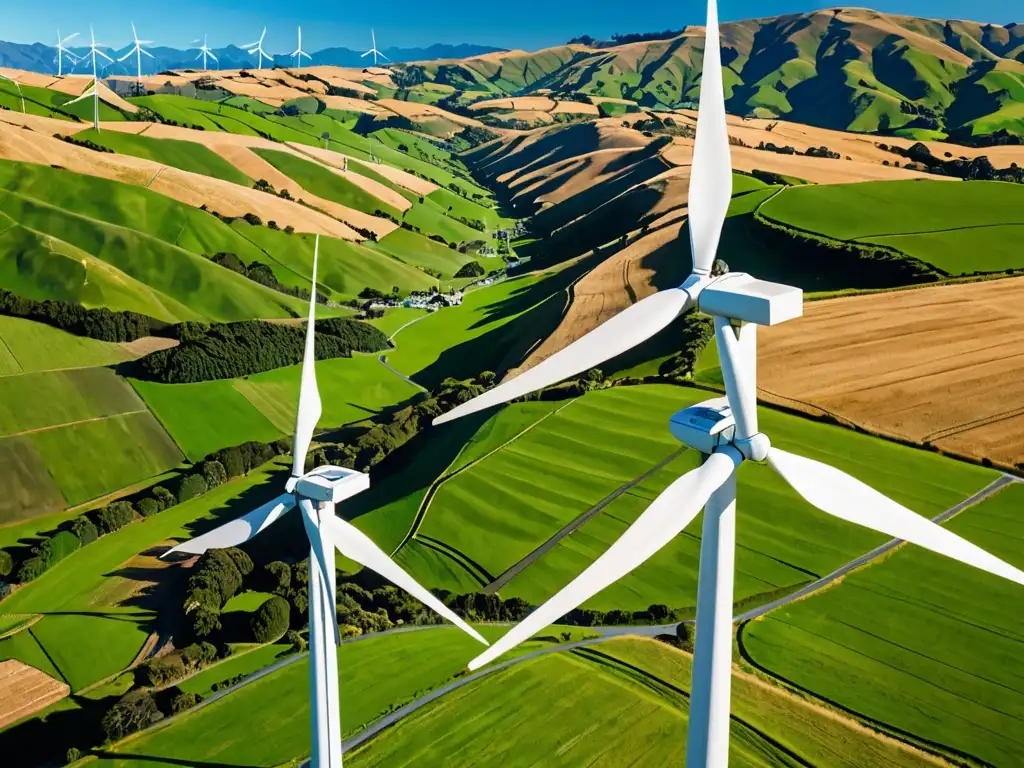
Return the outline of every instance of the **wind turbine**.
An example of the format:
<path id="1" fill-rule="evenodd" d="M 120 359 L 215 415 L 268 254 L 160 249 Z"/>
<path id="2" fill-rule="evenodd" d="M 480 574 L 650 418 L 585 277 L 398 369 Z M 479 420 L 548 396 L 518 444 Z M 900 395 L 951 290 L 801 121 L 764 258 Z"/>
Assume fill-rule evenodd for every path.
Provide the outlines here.
<path id="1" fill-rule="evenodd" d="M 26 113 L 26 107 L 23 92 L 20 83 L 12 77 L 2 73 L 0 73 L 0 79 L 8 81 L 14 84 L 19 93 L 23 113 Z"/>
<path id="2" fill-rule="evenodd" d="M 59 29 L 57 31 L 57 43 L 56 47 L 57 55 L 55 61 L 58 66 L 58 76 L 61 77 L 63 76 L 62 70 L 63 56 L 67 56 L 73 66 L 78 63 L 79 59 L 64 45 L 80 35 L 77 32 L 62 39 Z"/>
<path id="3" fill-rule="evenodd" d="M 93 84 L 85 92 L 75 99 L 66 103 L 69 105 L 83 100 L 93 95 L 94 100 L 94 129 L 98 132 L 100 131 L 99 122 L 99 99 L 98 90 L 99 86 L 98 75 L 97 55 L 109 60 L 107 61 L 113 64 L 113 59 L 102 51 L 101 48 L 109 48 L 110 46 L 96 42 L 93 28 L 90 24 L 90 34 L 91 40 L 89 57 L 91 57 L 93 70 Z"/>
<path id="4" fill-rule="evenodd" d="M 425 604 L 482 643 L 487 642 L 431 593 L 420 585 L 360 530 L 335 514 L 335 505 L 369 488 L 369 475 L 340 467 L 324 466 L 307 473 L 304 469 L 308 449 L 322 411 L 315 370 L 316 277 L 319 243 L 319 236 L 315 245 L 313 268 L 313 288 L 310 302 L 293 449 L 293 468 L 283 494 L 259 508 L 208 533 L 170 549 L 162 557 L 175 553 L 201 554 L 210 549 L 230 548 L 250 540 L 296 506 L 300 508 L 307 538 L 310 544 L 308 599 L 311 671 L 312 752 L 311 765 L 315 768 L 342 768 L 337 664 L 337 648 L 339 637 L 336 614 L 335 547 L 345 556 L 375 571 Z"/>
<path id="5" fill-rule="evenodd" d="M 435 425 L 493 406 L 589 369 L 651 338 L 694 304 L 713 317 L 727 396 L 677 412 L 669 422 L 674 436 L 703 455 L 702 465 L 671 484 L 605 553 L 564 588 L 468 665 L 475 670 L 490 662 L 641 565 L 685 529 L 704 507 L 687 755 L 687 768 L 720 768 L 728 764 L 735 539 L 736 471 L 744 461 L 767 462 L 801 497 L 825 513 L 911 543 L 1024 585 L 1024 573 L 949 531 L 889 499 L 838 469 L 773 447 L 767 435 L 759 431 L 756 404 L 756 326 L 773 325 L 801 316 L 803 298 L 801 289 L 760 280 L 738 272 L 710 278 L 731 193 L 731 163 L 724 104 L 716 2 L 709 0 L 706 49 L 690 190 L 690 228 L 694 262 L 693 274 L 678 288 L 662 291 L 636 304 L 529 371 L 435 420 Z"/>
<path id="6" fill-rule="evenodd" d="M 148 44 L 152 44 L 153 41 L 140 41 L 137 36 L 136 29 L 133 22 L 131 22 L 134 46 L 130 51 L 116 61 L 122 62 L 129 58 L 134 54 L 137 59 L 137 86 L 141 91 L 142 85 L 141 80 L 142 76 L 141 67 L 141 59 L 142 55 L 154 58 L 149 52 L 145 50 L 142 46 Z"/>
<path id="7" fill-rule="evenodd" d="M 374 64 L 376 67 L 378 56 L 386 61 L 390 61 L 387 57 L 376 49 L 375 32 L 372 28 L 371 30 L 372 48 L 360 57 L 364 58 L 372 53 L 374 57 Z"/>
<path id="8" fill-rule="evenodd" d="M 298 48 L 290 55 L 296 59 L 296 68 L 301 67 L 301 58 L 304 56 L 311 61 L 311 57 L 309 54 L 302 50 L 302 32 L 301 27 L 298 27 Z"/>
<path id="9" fill-rule="evenodd" d="M 212 58 L 215 62 L 219 64 L 219 61 L 207 44 L 208 36 L 206 34 L 202 40 L 202 45 L 197 49 L 201 52 L 197 55 L 196 60 L 203 59 L 203 71 L 207 72 L 207 57 Z M 197 39 L 191 42 L 194 44 L 201 41 Z"/>
<path id="10" fill-rule="evenodd" d="M 262 48 L 262 44 L 267 30 L 265 26 L 259 41 L 241 46 L 241 47 L 247 49 L 250 55 L 257 54 L 258 58 L 258 70 L 262 70 L 262 61 L 265 58 L 273 63 L 272 57 L 266 54 Z"/>

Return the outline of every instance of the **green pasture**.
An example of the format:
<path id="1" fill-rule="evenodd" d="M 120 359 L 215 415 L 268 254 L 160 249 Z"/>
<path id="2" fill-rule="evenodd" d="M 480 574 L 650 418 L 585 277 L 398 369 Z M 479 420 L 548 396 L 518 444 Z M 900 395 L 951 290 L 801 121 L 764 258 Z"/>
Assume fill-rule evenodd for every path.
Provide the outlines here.
<path id="1" fill-rule="evenodd" d="M 370 324 L 378 328 L 389 337 L 411 322 L 426 315 L 426 310 L 399 307 L 387 309 L 383 317 L 366 321 Z"/>
<path id="2" fill-rule="evenodd" d="M 14 112 L 25 112 L 31 115 L 35 115 L 63 120 L 70 120 L 67 114 L 57 111 L 63 102 L 70 99 L 67 95 L 49 89 L 21 84 L 20 88 L 10 81 L 6 80 L 0 80 L 0 106 Z"/>
<path id="3" fill-rule="evenodd" d="M 417 267 L 434 269 L 440 271 L 444 277 L 450 278 L 465 264 L 472 260 L 471 256 L 459 252 L 415 232 L 399 228 L 382 238 L 375 248 L 408 264 Z"/>
<path id="4" fill-rule="evenodd" d="M 126 414 L 34 433 L 30 438 L 69 505 L 79 504 L 134 484 L 167 471 L 181 463 L 182 453 L 150 412 Z"/>
<path id="5" fill-rule="evenodd" d="M 958 759 L 965 755 L 982 764 L 1013 765 L 1024 750 L 1024 625 L 1016 609 L 1023 587 L 908 545 L 889 557 L 846 577 L 841 584 L 808 600 L 789 605 L 741 628 L 740 639 L 744 656 L 776 676 L 898 734 L 908 734 Z M 946 527 L 1018 567 L 1024 566 L 1019 544 L 1024 536 L 1024 487 L 1016 483 L 953 519 Z"/>
<path id="6" fill-rule="evenodd" d="M 251 472 L 248 476 L 228 483 L 196 499 L 127 526 L 79 550 L 6 599 L 3 604 L 5 612 L 43 614 L 43 618 L 30 631 L 75 691 L 121 671 L 134 659 L 149 633 L 155 630 L 158 612 L 172 609 L 152 597 L 135 598 L 135 594 L 147 578 L 157 578 L 163 569 L 152 572 L 131 564 L 133 558 L 171 540 L 191 537 L 193 521 L 234 517 L 277 494 L 279 485 L 270 482 L 272 473 L 284 465 L 279 462 Z M 30 664 L 23 640 L 9 645 L 26 633 L 20 633 L 9 640 L 0 641 L 0 658 L 19 658 Z"/>
<path id="7" fill-rule="evenodd" d="M 121 345 L 73 335 L 48 325 L 19 318 L 0 316 L 0 376 L 15 374 L 110 365 L 125 361 L 131 357 Z"/>
<path id="8" fill-rule="evenodd" d="M 230 163 L 211 150 L 199 143 L 179 140 L 150 138 L 144 135 L 107 131 L 98 133 L 91 129 L 75 135 L 78 140 L 90 140 L 115 152 L 154 161 L 174 168 L 220 179 L 251 188 L 253 182 Z"/>
<path id="9" fill-rule="evenodd" d="M 510 226 L 515 219 L 504 217 L 494 208 L 480 204 L 472 200 L 468 200 L 446 188 L 441 188 L 429 194 L 427 198 L 438 204 L 441 209 L 445 211 L 451 206 L 453 215 L 460 216 L 469 220 L 481 220 L 489 230 Z"/>
<path id="10" fill-rule="evenodd" d="M 257 609 L 272 596 L 270 593 L 248 590 L 238 594 L 228 600 L 222 609 L 222 613 L 252 613 Z"/>
<path id="11" fill-rule="evenodd" d="M 310 193 L 339 204 L 372 215 L 377 211 L 382 211 L 396 218 L 400 216 L 399 211 L 347 179 L 320 165 L 288 153 L 273 150 L 253 149 L 253 151 Z"/>
<path id="12" fill-rule="evenodd" d="M 355 767 L 442 764 L 455 759 L 460 766 L 566 766 L 595 765 L 611 767 L 636 765 L 639 758 L 646 765 L 681 765 L 685 759 L 690 657 L 657 642 L 638 638 L 622 638 L 578 651 L 551 654 L 526 661 L 453 691 L 356 750 L 350 760 Z M 858 768 L 867 765 L 909 766 L 925 764 L 897 747 L 804 705 L 776 689 L 766 689 L 740 678 L 734 678 L 733 716 L 731 725 L 730 766 L 825 765 Z"/>
<path id="13" fill-rule="evenodd" d="M 707 393 L 694 389 L 658 385 L 600 390 L 563 407 L 518 439 L 440 486 L 417 532 L 407 565 L 430 586 L 450 588 L 441 580 L 459 565 L 482 585 L 499 576 L 566 525 L 625 484 L 645 474 L 680 447 L 669 434 L 666 423 L 674 411 L 708 398 Z M 815 579 L 883 542 L 885 537 L 825 516 L 804 503 L 769 468 L 746 464 L 740 472 L 736 599 L 753 600 Z M 762 426 L 776 444 L 840 467 L 922 514 L 934 516 L 983 488 L 995 473 L 932 454 L 762 408 Z M 604 552 L 669 483 L 696 464 L 697 456 L 687 452 L 610 503 L 603 511 L 516 576 L 500 591 L 503 597 L 520 596 L 537 605 L 555 592 Z M 587 605 L 597 609 L 643 610 L 656 602 L 683 609 L 694 605 L 701 519 L 636 571 L 593 598 Z"/>
<path id="14" fill-rule="evenodd" d="M 281 643 L 258 646 L 237 650 L 232 656 L 205 669 L 177 685 L 181 690 L 195 693 L 205 698 L 213 693 L 212 686 L 235 677 L 240 674 L 249 675 L 279 661 L 287 655 L 290 649 L 289 645 Z"/>
<path id="15" fill-rule="evenodd" d="M 229 761 L 252 766 L 274 766 L 309 754 L 309 665 L 304 658 L 232 693 L 212 705 L 114 747 L 97 764 L 118 767 L 192 764 Z M 341 710 L 342 730 L 351 734 L 398 706 L 450 680 L 483 646 L 454 628 L 439 628 L 380 636 L 344 644 L 339 651 L 339 677 L 345 703 Z M 481 633 L 494 639 L 501 631 L 485 627 Z"/>
<path id="16" fill-rule="evenodd" d="M 999 271 L 1024 265 L 1018 250 L 1012 247 L 1024 222 L 1024 186 L 1000 182 L 963 182 L 919 180 L 915 181 L 873 182 L 848 185 L 821 185 L 788 188 L 760 207 L 760 213 L 767 218 L 801 230 L 818 233 L 835 239 L 888 245 L 931 264 L 952 275 Z"/>
<path id="17" fill-rule="evenodd" d="M 339 300 L 356 298 L 364 288 L 371 287 L 390 295 L 395 285 L 399 286 L 401 295 L 416 290 L 427 290 L 436 285 L 436 280 L 413 266 L 398 261 L 367 246 L 339 239 L 321 237 L 317 279 L 319 286 L 334 292 Z M 266 251 L 261 261 L 270 265 L 281 282 L 296 287 L 309 288 L 312 275 L 312 265 L 315 237 L 310 235 L 288 235 L 282 232 L 238 222 L 232 225 L 247 238 Z M 317 309 L 324 313 L 335 310 Z"/>
<path id="18" fill-rule="evenodd" d="M 353 357 L 318 361 L 316 365 L 319 390 L 323 404 L 323 414 L 320 420 L 320 428 L 332 428 L 367 419 L 398 403 L 417 395 L 418 389 L 386 369 L 375 356 L 358 354 Z M 234 387 L 274 425 L 285 434 L 291 434 L 294 428 L 300 381 L 300 365 L 275 370 L 234 381 Z"/>
<path id="19" fill-rule="evenodd" d="M 402 220 L 418 228 L 427 235 L 435 234 L 441 236 L 447 242 L 460 243 L 487 239 L 485 233 L 468 226 L 457 220 L 446 215 L 447 206 L 443 207 L 431 197 L 427 196 L 424 203 L 414 202 L 412 207 L 403 214 Z"/>
<path id="20" fill-rule="evenodd" d="M 291 431 L 277 428 L 268 418 L 243 395 L 231 380 L 224 380 L 186 384 L 165 384 L 131 379 L 131 384 L 190 461 L 198 461 L 218 450 L 252 440 L 269 442 Z"/>

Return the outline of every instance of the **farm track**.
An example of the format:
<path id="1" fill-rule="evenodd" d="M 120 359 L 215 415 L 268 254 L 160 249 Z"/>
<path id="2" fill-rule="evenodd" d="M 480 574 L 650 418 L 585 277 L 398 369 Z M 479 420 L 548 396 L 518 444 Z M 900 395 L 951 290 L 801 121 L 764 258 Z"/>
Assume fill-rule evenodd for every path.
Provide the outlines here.
<path id="1" fill-rule="evenodd" d="M 79 420 L 71 422 L 32 429 L 17 433 L 3 436 L 5 439 L 50 431 L 83 424 L 104 421 L 114 418 L 141 414 L 150 412 L 146 409 L 141 409 L 103 416 Z"/>
<path id="2" fill-rule="evenodd" d="M 411 385 L 425 392 L 429 391 L 393 367 L 387 361 L 387 353 L 379 355 L 378 360 L 388 371 L 399 377 Z M 397 345 L 394 341 L 395 337 L 403 330 L 433 315 L 431 313 L 420 316 L 404 324 L 388 337 L 388 341 L 392 344 L 393 350 L 397 349 Z"/>

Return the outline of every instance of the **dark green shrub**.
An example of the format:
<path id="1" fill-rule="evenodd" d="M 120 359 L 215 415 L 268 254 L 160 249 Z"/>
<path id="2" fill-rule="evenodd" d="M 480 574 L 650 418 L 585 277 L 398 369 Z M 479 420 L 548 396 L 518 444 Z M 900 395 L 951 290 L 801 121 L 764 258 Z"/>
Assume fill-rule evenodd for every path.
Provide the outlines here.
<path id="1" fill-rule="evenodd" d="M 5 577 L 11 574 L 14 567 L 14 561 L 11 555 L 5 550 L 0 549 L 0 577 Z"/>
<path id="2" fill-rule="evenodd" d="M 162 511 L 162 508 L 160 504 L 155 498 L 147 497 L 138 502 L 137 509 L 140 515 L 147 518 L 155 515 Z"/>
<path id="3" fill-rule="evenodd" d="M 33 553 L 47 562 L 48 566 L 52 566 L 81 547 L 81 541 L 70 531 L 59 531 L 51 537 L 44 540 L 44 542 L 34 549 Z"/>
<path id="4" fill-rule="evenodd" d="M 81 755 L 80 750 L 75 747 L 72 747 L 67 750 L 65 758 L 65 764 L 69 765 L 75 762 L 80 759 Z"/>
<path id="5" fill-rule="evenodd" d="M 291 569 L 288 564 L 280 561 L 275 561 L 266 565 L 264 569 L 267 575 L 270 590 L 275 594 L 283 597 L 287 596 L 288 592 L 291 587 Z"/>
<path id="6" fill-rule="evenodd" d="M 300 633 L 294 630 L 289 630 L 285 636 L 285 640 L 290 646 L 291 652 L 298 653 L 305 651 L 307 648 L 307 641 Z"/>
<path id="7" fill-rule="evenodd" d="M 152 489 L 153 498 L 161 505 L 162 510 L 165 510 L 176 505 L 177 501 L 175 495 L 166 488 L 162 486 L 157 486 Z"/>
<path id="8" fill-rule="evenodd" d="M 200 608 L 191 614 L 191 628 L 194 635 L 199 638 L 206 637 L 221 629 L 222 626 L 218 612 Z"/>
<path id="9" fill-rule="evenodd" d="M 203 462 L 202 467 L 202 473 L 209 489 L 213 489 L 226 482 L 227 476 L 225 468 L 222 463 L 216 460 L 208 460 Z"/>
<path id="10" fill-rule="evenodd" d="M 134 510 L 129 502 L 119 501 L 102 508 L 96 515 L 96 527 L 102 536 L 120 529 L 131 522 L 134 518 Z"/>
<path id="11" fill-rule="evenodd" d="M 203 609 L 217 611 L 232 597 L 236 594 L 242 585 L 243 577 L 232 557 L 225 550 L 210 550 L 201 556 L 188 581 L 185 599 L 185 611 L 189 612 L 194 604 Z"/>
<path id="12" fill-rule="evenodd" d="M 261 605 L 252 618 L 250 624 L 253 636 L 256 642 L 267 643 L 275 641 L 284 635 L 289 627 L 290 606 L 286 600 L 278 596 L 274 596 Z"/>
<path id="13" fill-rule="evenodd" d="M 18 569 L 16 576 L 17 582 L 23 584 L 32 581 L 46 571 L 49 566 L 45 559 L 40 557 L 32 557 L 22 562 Z"/>
<path id="14" fill-rule="evenodd" d="M 108 742 L 115 741 L 150 725 L 163 717 L 154 699 L 148 692 L 139 690 L 132 690 L 110 708 L 101 721 L 101 727 Z"/>
<path id="15" fill-rule="evenodd" d="M 151 335 L 152 330 L 165 328 L 167 323 L 133 312 L 114 312 L 106 308 L 87 309 L 80 305 L 58 300 L 38 301 L 21 297 L 0 288 L 0 315 L 19 317 L 47 324 L 73 334 L 113 342 L 129 342 Z"/>
<path id="16" fill-rule="evenodd" d="M 86 515 L 75 519 L 72 524 L 71 531 L 79 540 L 83 546 L 90 544 L 98 538 L 99 534 L 96 526 Z"/>
<path id="17" fill-rule="evenodd" d="M 173 697 L 171 704 L 171 710 L 174 715 L 185 711 L 195 706 L 201 702 L 201 698 L 196 694 L 192 692 L 183 692 Z"/>
<path id="18" fill-rule="evenodd" d="M 242 577 L 247 576 L 252 573 L 254 566 L 253 562 L 247 553 L 237 548 L 231 548 L 224 551 L 230 558 L 238 570 Z"/>
<path id="19" fill-rule="evenodd" d="M 192 474 L 184 478 L 180 484 L 177 496 L 177 500 L 179 504 L 184 503 L 203 494 L 208 490 L 205 478 L 199 474 Z"/>

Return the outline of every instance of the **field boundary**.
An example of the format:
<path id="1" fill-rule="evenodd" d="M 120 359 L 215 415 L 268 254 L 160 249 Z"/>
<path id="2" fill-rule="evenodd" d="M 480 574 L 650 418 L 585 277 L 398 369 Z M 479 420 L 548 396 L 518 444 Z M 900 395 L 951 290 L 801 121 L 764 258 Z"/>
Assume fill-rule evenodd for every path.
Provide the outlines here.
<path id="1" fill-rule="evenodd" d="M 36 428 L 12 434 L 0 436 L 0 439 L 5 439 L 25 436 L 79 425 L 89 423 L 104 421 L 125 416 L 129 416 L 150 413 L 148 408 L 121 412 L 119 413 L 79 420 L 71 422 Z"/>

